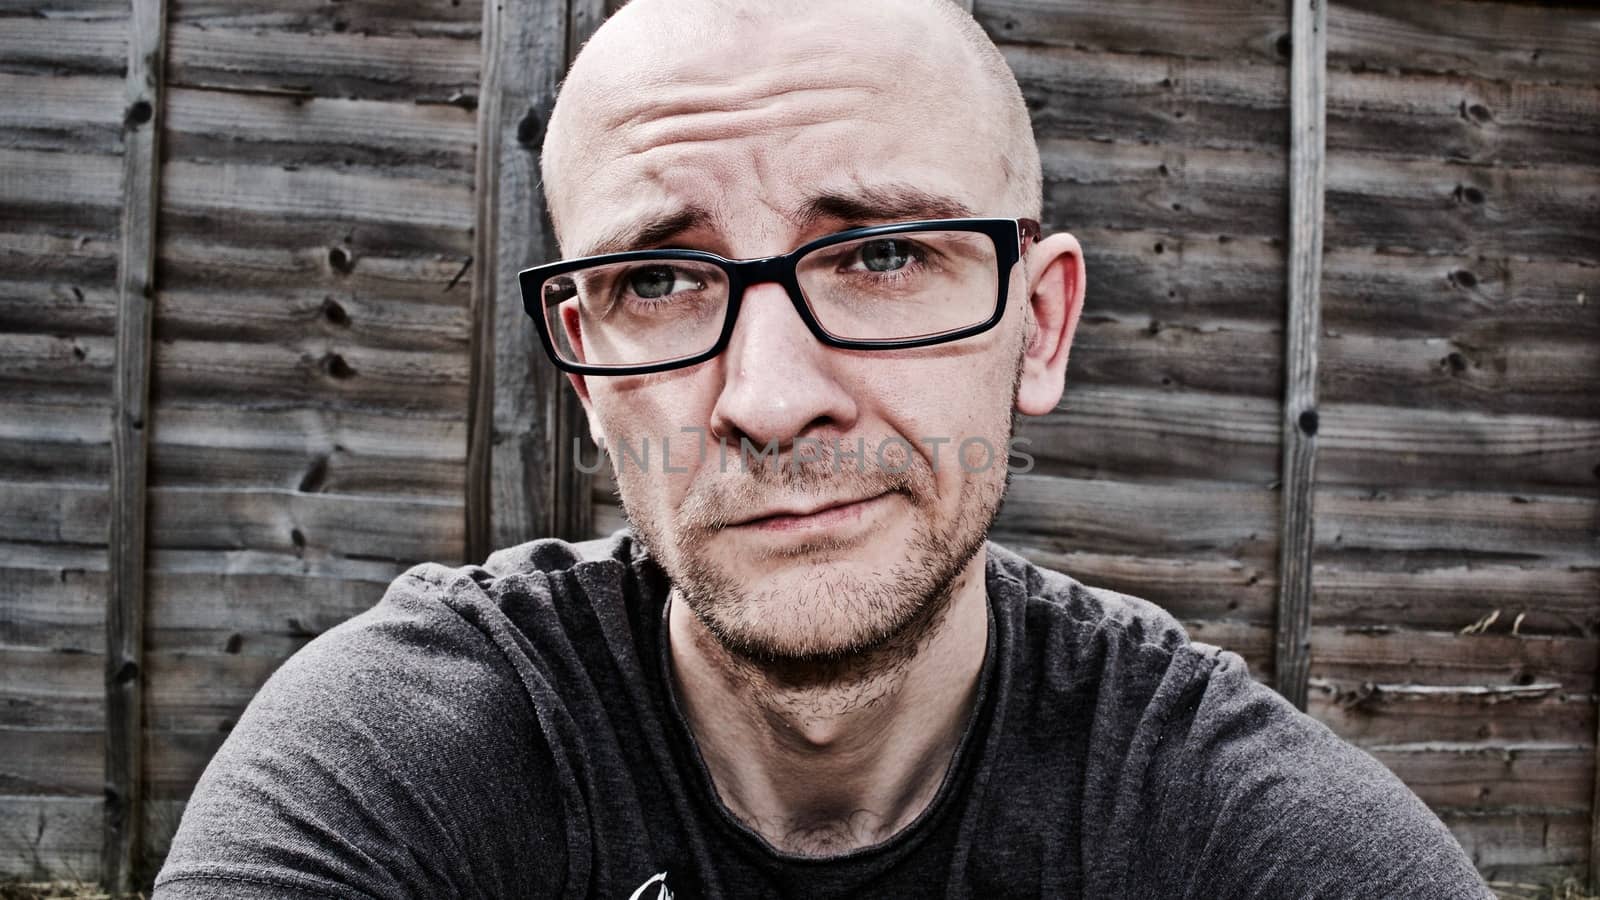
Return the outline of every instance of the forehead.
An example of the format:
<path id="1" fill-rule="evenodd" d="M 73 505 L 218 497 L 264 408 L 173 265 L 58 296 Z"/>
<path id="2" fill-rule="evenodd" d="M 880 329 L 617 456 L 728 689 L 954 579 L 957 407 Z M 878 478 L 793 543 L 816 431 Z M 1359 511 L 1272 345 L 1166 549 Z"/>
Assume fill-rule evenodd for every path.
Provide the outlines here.
<path id="1" fill-rule="evenodd" d="M 762 247 L 719 248 L 748 255 L 781 251 L 796 232 L 817 221 L 818 198 L 922 194 L 978 214 L 1006 215 L 1000 131 L 988 90 L 968 47 L 923 8 L 915 14 L 871 2 L 854 7 L 808 6 L 810 13 L 777 18 L 731 17 L 701 29 L 644 27 L 648 22 L 615 22 L 617 33 L 602 32 L 573 69 L 549 136 L 547 188 L 568 257 L 598 248 L 629 222 L 666 217 L 687 209 L 702 210 L 701 230 Z"/>

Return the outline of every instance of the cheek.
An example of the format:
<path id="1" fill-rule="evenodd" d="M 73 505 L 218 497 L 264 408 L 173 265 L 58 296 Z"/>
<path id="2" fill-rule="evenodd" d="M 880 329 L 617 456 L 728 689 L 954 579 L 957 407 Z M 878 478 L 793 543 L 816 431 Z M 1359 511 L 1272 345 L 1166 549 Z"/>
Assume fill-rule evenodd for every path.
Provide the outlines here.
<path id="1" fill-rule="evenodd" d="M 616 379 L 611 384 L 597 385 L 591 380 L 591 402 L 594 414 L 606 437 L 611 462 L 616 468 L 619 488 L 631 504 L 672 505 L 682 498 L 700 468 L 717 465 L 717 448 L 706 440 L 709 405 L 697 401 L 703 392 L 693 379 L 675 378 L 660 384 Z"/>

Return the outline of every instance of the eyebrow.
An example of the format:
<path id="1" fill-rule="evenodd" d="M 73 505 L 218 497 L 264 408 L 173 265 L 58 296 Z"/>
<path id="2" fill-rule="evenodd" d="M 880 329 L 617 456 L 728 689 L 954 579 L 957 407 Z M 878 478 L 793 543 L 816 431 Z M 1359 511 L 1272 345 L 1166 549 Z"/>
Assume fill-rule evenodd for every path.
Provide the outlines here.
<path id="1" fill-rule="evenodd" d="M 801 207 L 794 220 L 804 230 L 821 221 L 836 221 L 849 227 L 921 219 L 969 218 L 975 216 L 970 207 L 958 200 L 905 184 L 861 188 L 848 192 L 828 192 L 811 197 Z M 617 228 L 602 238 L 582 246 L 571 258 L 580 258 L 645 249 L 663 244 L 685 232 L 711 224 L 716 217 L 708 210 L 698 205 L 650 216 Z"/>
<path id="2" fill-rule="evenodd" d="M 665 242 L 684 232 L 707 225 L 715 218 L 708 210 L 698 206 L 690 206 L 682 209 L 650 216 L 615 229 L 605 236 L 580 248 L 571 258 L 581 258 L 648 248 Z"/>
<path id="3" fill-rule="evenodd" d="M 797 218 L 802 227 L 810 227 L 820 220 L 834 220 L 851 225 L 863 225 L 922 219 L 968 218 L 975 216 L 970 207 L 958 200 L 907 185 L 888 185 L 875 187 L 865 187 L 848 192 L 830 192 L 813 197 L 803 205 Z"/>

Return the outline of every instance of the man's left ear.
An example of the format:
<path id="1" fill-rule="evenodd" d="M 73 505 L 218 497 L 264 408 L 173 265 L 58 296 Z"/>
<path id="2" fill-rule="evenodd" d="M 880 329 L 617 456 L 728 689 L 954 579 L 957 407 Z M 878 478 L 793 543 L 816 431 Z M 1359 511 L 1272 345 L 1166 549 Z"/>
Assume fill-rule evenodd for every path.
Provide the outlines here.
<path id="1" fill-rule="evenodd" d="M 1050 235 L 1031 247 L 1028 254 L 1029 302 L 1034 321 L 1030 339 L 1025 349 L 1020 383 L 1016 401 L 1018 411 L 1030 415 L 1044 415 L 1054 409 L 1063 395 L 1069 351 L 1079 321 L 1085 290 L 1085 268 L 1079 243 L 1070 233 Z"/>

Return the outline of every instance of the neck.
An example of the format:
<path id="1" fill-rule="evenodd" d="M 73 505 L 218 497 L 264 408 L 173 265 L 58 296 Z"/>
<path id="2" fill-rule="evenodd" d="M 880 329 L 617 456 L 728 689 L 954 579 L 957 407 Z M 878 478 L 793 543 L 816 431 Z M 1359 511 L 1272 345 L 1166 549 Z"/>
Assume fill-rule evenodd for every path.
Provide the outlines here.
<path id="1" fill-rule="evenodd" d="M 872 655 L 822 666 L 765 665 L 734 654 L 721 645 L 678 597 L 671 598 L 668 623 L 673 672 L 680 701 L 721 800 L 746 824 L 782 851 L 811 856 L 832 855 L 882 842 L 912 822 L 933 800 L 970 716 L 987 643 L 988 616 L 984 568 L 987 555 L 981 550 L 959 575 L 946 602 L 936 608 L 926 627 L 906 636 L 915 647 L 890 647 Z"/>

